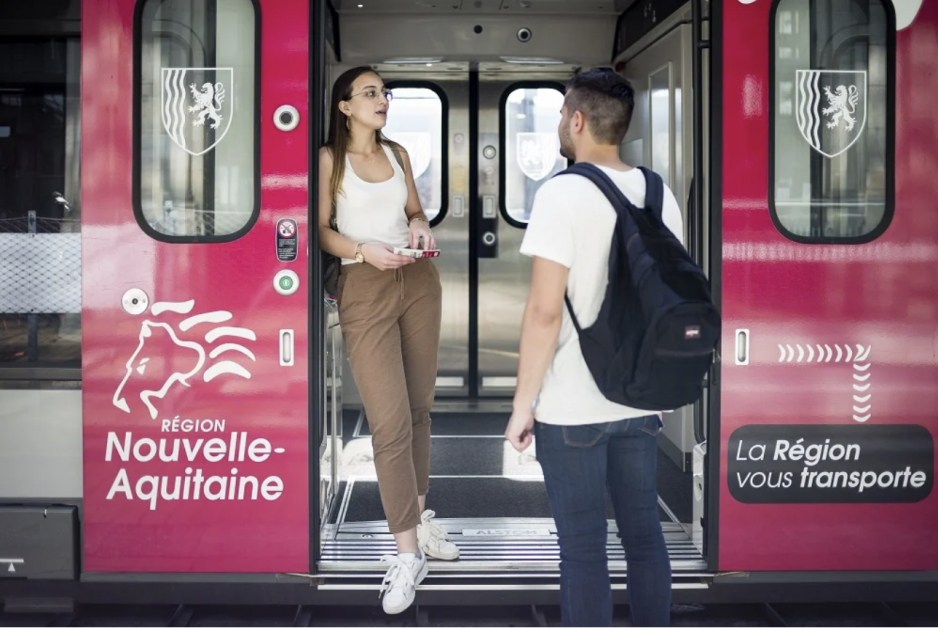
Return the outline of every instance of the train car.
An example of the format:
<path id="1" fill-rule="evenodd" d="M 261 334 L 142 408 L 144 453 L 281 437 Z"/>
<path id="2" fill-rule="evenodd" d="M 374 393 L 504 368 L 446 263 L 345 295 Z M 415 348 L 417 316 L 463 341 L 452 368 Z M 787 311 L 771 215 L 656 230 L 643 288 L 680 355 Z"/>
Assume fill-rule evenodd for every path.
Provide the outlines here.
<path id="1" fill-rule="evenodd" d="M 531 266 L 518 252 L 536 190 L 566 166 L 556 135 L 566 80 L 585 68 L 608 66 L 630 79 L 637 93 L 633 122 L 620 150 L 625 162 L 656 169 L 682 202 L 687 248 L 709 275 L 723 321 L 723 336 L 700 402 L 667 414 L 659 448 L 659 502 L 678 600 L 922 599 L 932 595 L 938 575 L 934 437 L 938 431 L 938 286 L 930 274 L 938 259 L 938 113 L 938 3 L 915 0 L 85 0 L 3 3 L 0 32 L 0 601 L 13 608 L 96 602 L 378 603 L 383 554 L 393 551 L 377 489 L 367 420 L 347 363 L 336 305 L 323 291 L 317 220 L 318 164 L 333 79 L 350 66 L 371 65 L 394 92 L 386 135 L 408 148 L 422 201 L 439 243 L 444 310 L 433 427 L 430 508 L 462 552 L 460 561 L 433 563 L 417 604 L 548 603 L 560 599 L 556 534 L 533 449 L 519 455 L 503 439 L 516 377 L 520 324 Z M 626 600 L 627 566 L 611 515 L 608 544 L 615 599 Z"/>

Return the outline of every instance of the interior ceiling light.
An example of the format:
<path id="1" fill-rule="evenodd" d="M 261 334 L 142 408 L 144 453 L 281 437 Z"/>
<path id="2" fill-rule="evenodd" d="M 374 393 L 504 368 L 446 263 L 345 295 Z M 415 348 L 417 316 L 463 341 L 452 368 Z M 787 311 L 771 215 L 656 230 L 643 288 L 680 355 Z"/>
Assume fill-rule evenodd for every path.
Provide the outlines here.
<path id="1" fill-rule="evenodd" d="M 393 65 L 414 65 L 423 64 L 430 65 L 442 62 L 442 58 L 394 58 L 383 61 L 383 63 Z"/>
<path id="2" fill-rule="evenodd" d="M 505 63 L 523 65 L 563 65 L 563 61 L 550 58 L 517 57 L 516 57 L 500 57 Z"/>

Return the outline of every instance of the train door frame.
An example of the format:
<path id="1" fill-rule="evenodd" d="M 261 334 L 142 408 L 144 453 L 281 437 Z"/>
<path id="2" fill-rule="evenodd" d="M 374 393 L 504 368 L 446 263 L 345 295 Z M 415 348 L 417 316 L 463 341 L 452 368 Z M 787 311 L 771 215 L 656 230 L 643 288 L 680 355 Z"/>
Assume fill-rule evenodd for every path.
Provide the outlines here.
<path id="1" fill-rule="evenodd" d="M 319 444 L 329 437 L 334 445 L 338 436 L 335 429 L 329 430 L 324 422 L 328 400 L 327 377 L 327 320 L 323 276 L 323 256 L 319 244 L 318 198 L 320 193 L 319 176 L 319 148 L 325 139 L 328 106 L 325 100 L 325 84 L 327 53 L 326 26 L 327 0 L 309 0 L 308 48 L 310 52 L 308 83 L 310 117 L 317 122 L 309 126 L 308 199 L 309 232 L 308 275 L 309 325 L 308 336 L 310 355 L 308 377 L 308 415 L 310 440 L 309 445 L 309 475 L 310 503 L 319 505 L 315 512 L 311 507 L 309 515 L 309 574 L 316 574 L 322 543 L 322 530 L 324 514 L 332 505 L 323 506 L 322 466 L 323 456 Z"/>
<path id="2" fill-rule="evenodd" d="M 515 87 L 549 87 L 564 92 L 564 82 L 558 71 L 546 73 L 559 78 L 523 79 L 519 76 L 508 78 L 499 77 L 496 98 L 499 110 L 492 112 L 497 118 L 497 144 L 500 152 L 495 159 L 488 158 L 482 153 L 486 143 L 481 141 L 480 124 L 480 70 L 477 64 L 472 64 L 469 74 L 469 173 L 470 213 L 469 242 L 470 250 L 469 259 L 470 269 L 474 266 L 475 284 L 475 291 L 470 286 L 470 316 L 476 319 L 470 327 L 470 335 L 478 329 L 478 318 L 471 313 L 478 311 L 479 253 L 484 222 L 481 214 L 484 192 L 479 180 L 481 176 L 484 162 L 497 163 L 498 173 L 496 180 L 496 220 L 504 221 L 505 186 L 503 182 L 505 175 L 506 157 L 504 144 L 506 125 L 504 106 L 506 100 Z M 432 79 L 425 80 L 420 78 L 424 71 L 407 73 L 380 69 L 389 87 L 427 87 L 433 84 Z M 476 367 L 474 371 L 481 378 L 481 371 L 478 367 L 478 353 L 470 357 L 470 363 L 475 362 Z M 704 547 L 697 546 L 706 560 L 713 561 Z M 442 213 L 434 219 L 437 224 L 444 218 Z M 478 394 L 481 382 L 479 378 L 475 383 Z M 709 191 L 709 186 L 704 186 L 703 191 Z M 314 162 L 313 168 L 318 167 L 318 162 Z M 454 195 L 451 187 L 448 194 Z M 451 146 L 452 138 L 446 143 Z M 321 540 L 316 545 L 323 546 Z M 718 246 L 710 250 L 719 250 Z M 470 383 L 473 378 L 470 371 Z"/>
<path id="3" fill-rule="evenodd" d="M 722 60 L 724 52 L 723 31 L 723 0 L 710 0 L 707 5 L 709 18 L 707 43 L 708 55 L 707 140 L 708 168 L 705 176 L 696 170 L 702 151 L 700 129 L 704 123 L 701 115 L 694 115 L 694 181 L 706 180 L 707 190 L 695 185 L 694 204 L 699 212 L 706 199 L 706 232 L 701 228 L 701 237 L 709 242 L 707 261 L 713 302 L 718 311 L 722 311 L 722 246 L 723 108 L 724 93 Z M 721 472 L 719 449 L 713 453 L 708 446 L 710 442 L 720 443 L 721 351 L 718 347 L 708 378 L 705 406 L 707 410 L 705 417 L 701 468 L 704 474 L 702 531 L 703 555 L 712 573 L 719 572 L 719 491 L 713 489 L 720 484 Z M 693 82 L 695 110 L 703 98 L 700 82 L 703 75 L 702 0 L 691 0 L 695 52 Z"/>

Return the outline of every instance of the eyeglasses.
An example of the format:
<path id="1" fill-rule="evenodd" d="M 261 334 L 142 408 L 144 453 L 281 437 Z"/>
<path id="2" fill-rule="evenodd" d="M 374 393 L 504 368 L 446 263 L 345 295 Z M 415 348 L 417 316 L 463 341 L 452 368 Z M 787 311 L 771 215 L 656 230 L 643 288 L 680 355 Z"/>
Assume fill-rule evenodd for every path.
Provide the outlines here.
<path id="1" fill-rule="evenodd" d="M 379 92 L 376 88 L 369 88 L 361 92 L 360 92 L 349 97 L 349 98 L 353 98 L 359 95 L 365 95 L 369 100 L 373 100 L 377 99 Z M 389 103 L 393 98 L 393 92 L 389 89 L 386 88 L 379 91 Z"/>

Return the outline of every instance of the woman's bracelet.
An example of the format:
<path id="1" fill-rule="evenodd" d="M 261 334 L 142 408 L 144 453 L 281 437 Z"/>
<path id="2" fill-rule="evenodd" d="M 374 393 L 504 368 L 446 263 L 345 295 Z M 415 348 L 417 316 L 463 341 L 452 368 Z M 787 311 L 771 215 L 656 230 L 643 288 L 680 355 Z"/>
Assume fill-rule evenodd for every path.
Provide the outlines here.
<path id="1" fill-rule="evenodd" d="M 413 218 L 408 222 L 408 226 L 412 225 L 414 222 L 421 221 L 425 222 L 429 224 L 429 222 L 425 217 L 421 216 L 417 216 Z"/>

